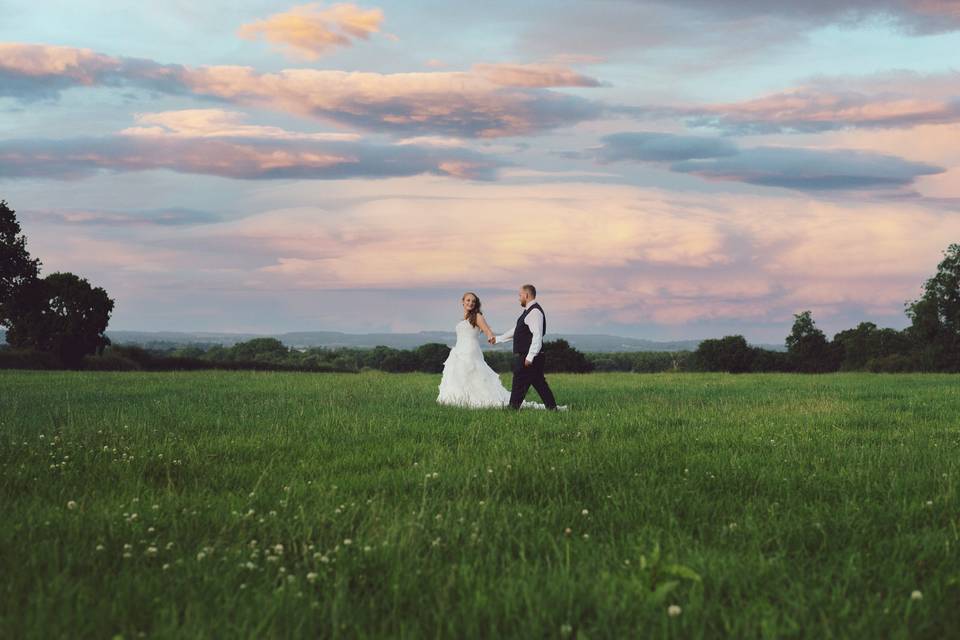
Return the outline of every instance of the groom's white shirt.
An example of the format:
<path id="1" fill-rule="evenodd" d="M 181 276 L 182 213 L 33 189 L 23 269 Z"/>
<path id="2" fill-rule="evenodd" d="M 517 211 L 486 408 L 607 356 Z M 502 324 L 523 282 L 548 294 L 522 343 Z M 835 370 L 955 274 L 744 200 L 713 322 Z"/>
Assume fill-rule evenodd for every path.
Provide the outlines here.
<path id="1" fill-rule="evenodd" d="M 542 347 L 543 329 L 543 315 L 540 309 L 532 309 L 527 315 L 525 319 L 525 324 L 530 328 L 532 335 L 532 339 L 530 348 L 525 358 L 528 363 L 532 363 L 533 359 L 537 356 Z M 501 335 L 496 337 L 496 343 L 507 342 L 513 339 L 515 327 Z M 535 299 L 531 304 L 536 301 Z"/>

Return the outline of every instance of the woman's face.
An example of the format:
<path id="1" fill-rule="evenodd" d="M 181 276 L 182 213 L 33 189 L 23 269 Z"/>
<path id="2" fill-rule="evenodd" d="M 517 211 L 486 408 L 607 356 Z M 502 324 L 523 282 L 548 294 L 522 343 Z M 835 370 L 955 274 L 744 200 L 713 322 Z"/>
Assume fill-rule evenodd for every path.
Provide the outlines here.
<path id="1" fill-rule="evenodd" d="M 465 311 L 471 311 L 475 308 L 476 304 L 476 300 L 475 296 L 471 295 L 465 295 L 462 301 L 463 305 Z"/>

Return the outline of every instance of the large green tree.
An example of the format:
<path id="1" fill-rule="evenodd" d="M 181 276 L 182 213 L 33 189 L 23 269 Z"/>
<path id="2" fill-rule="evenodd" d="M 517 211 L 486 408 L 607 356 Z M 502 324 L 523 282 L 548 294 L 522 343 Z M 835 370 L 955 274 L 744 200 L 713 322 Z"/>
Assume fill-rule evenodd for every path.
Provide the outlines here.
<path id="1" fill-rule="evenodd" d="M 16 302 L 18 298 L 17 293 L 27 284 L 37 280 L 39 271 L 40 261 L 32 258 L 26 248 L 26 239 L 23 235 L 14 210 L 9 207 L 6 201 L 0 200 L 0 327 L 10 327 L 11 317 L 17 314 Z"/>
<path id="2" fill-rule="evenodd" d="M 13 347 L 27 348 L 55 353 L 64 365 L 71 368 L 80 368 L 84 356 L 101 351 L 111 341 L 104 335 L 114 303 L 103 288 L 91 286 L 87 280 L 71 273 L 58 273 L 48 275 L 42 279 L 34 279 L 21 286 L 16 296 L 16 312 L 11 319 L 7 339 Z"/>

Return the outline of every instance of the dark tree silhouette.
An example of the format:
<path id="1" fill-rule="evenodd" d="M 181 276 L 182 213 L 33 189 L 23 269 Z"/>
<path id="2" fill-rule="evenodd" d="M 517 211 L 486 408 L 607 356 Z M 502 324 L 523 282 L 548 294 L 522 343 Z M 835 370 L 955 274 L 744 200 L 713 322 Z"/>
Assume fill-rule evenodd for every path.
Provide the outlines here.
<path id="1" fill-rule="evenodd" d="M 936 274 L 925 282 L 923 295 L 919 299 L 907 304 L 906 312 L 911 321 L 908 332 L 917 345 L 925 369 L 960 371 L 960 244 L 951 244 L 944 253 L 944 259 L 939 263 Z"/>
<path id="2" fill-rule="evenodd" d="M 20 287 L 16 297 L 16 309 L 6 338 L 11 346 L 55 353 L 64 365 L 70 368 L 80 368 L 84 356 L 99 352 L 111 341 L 104 335 L 114 303 L 103 288 L 91 286 L 88 281 L 73 274 L 57 272 L 42 279 L 35 279 Z"/>
<path id="3" fill-rule="evenodd" d="M 796 370 L 802 372 L 818 372 L 835 371 L 839 364 L 835 355 L 835 351 L 827 340 L 824 333 L 817 327 L 812 317 L 811 311 L 805 311 L 795 315 L 795 321 L 790 334 L 786 339 L 786 345 L 791 359 Z"/>
<path id="4" fill-rule="evenodd" d="M 27 284 L 37 280 L 41 261 L 31 258 L 26 248 L 26 240 L 22 233 L 14 211 L 7 205 L 6 201 L 0 201 L 0 327 L 10 327 L 11 317 L 17 313 L 16 297 L 20 289 Z"/>

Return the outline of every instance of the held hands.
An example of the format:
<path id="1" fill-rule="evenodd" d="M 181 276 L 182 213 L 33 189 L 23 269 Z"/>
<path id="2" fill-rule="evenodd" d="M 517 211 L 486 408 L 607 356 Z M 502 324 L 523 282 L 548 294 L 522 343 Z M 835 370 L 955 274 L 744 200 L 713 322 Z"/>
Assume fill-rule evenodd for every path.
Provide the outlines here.
<path id="1" fill-rule="evenodd" d="M 488 343 L 492 345 L 495 344 L 496 344 L 496 337 L 492 335 L 487 339 Z"/>

